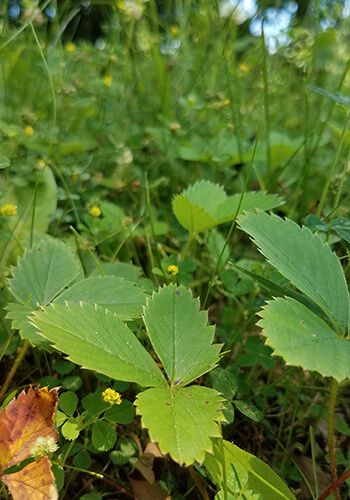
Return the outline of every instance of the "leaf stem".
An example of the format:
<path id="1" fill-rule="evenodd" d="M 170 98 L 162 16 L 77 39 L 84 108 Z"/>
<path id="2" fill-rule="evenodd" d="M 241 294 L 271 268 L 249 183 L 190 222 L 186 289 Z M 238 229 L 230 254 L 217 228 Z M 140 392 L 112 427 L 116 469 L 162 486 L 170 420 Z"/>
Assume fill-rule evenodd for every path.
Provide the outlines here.
<path id="1" fill-rule="evenodd" d="M 194 233 L 189 233 L 189 236 L 184 249 L 181 257 L 180 262 L 184 262 L 183 261 L 185 258 L 190 245 L 191 244 L 193 239 L 194 239 L 195 235 Z"/>
<path id="2" fill-rule="evenodd" d="M 338 382 L 333 378 L 332 381 L 330 398 L 329 403 L 327 424 L 328 434 L 328 443 L 331 472 L 333 483 L 334 483 L 338 480 L 337 474 L 335 453 L 334 436 L 334 414 L 336 402 L 338 386 Z M 334 493 L 335 500 L 340 500 L 339 489 L 337 488 Z"/>
<path id="3" fill-rule="evenodd" d="M 25 340 L 21 351 L 13 365 L 13 366 L 7 376 L 3 386 L 0 393 L 0 404 L 1 404 L 4 397 L 13 377 L 15 374 L 27 351 L 30 345 L 30 344 L 29 340 Z"/>
<path id="4" fill-rule="evenodd" d="M 77 238 L 81 240 L 85 247 L 95 263 L 100 272 L 102 276 L 105 276 L 105 273 L 102 268 L 100 263 L 83 239 L 79 233 L 77 232 L 73 226 L 70 226 L 70 228 Z"/>

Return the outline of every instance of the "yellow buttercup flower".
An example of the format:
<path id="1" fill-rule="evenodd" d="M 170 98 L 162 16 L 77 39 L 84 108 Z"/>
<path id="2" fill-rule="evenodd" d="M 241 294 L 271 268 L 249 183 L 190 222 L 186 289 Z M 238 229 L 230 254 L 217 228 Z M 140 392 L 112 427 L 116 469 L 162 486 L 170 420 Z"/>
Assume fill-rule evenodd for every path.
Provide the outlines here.
<path id="1" fill-rule="evenodd" d="M 72 42 L 68 42 L 65 46 L 66 50 L 71 53 L 75 51 L 75 44 Z"/>
<path id="2" fill-rule="evenodd" d="M 112 82 L 112 77 L 109 75 L 107 75 L 103 77 L 103 82 L 107 87 L 111 87 L 110 86 Z"/>
<path id="3" fill-rule="evenodd" d="M 102 391 L 102 397 L 104 401 L 112 405 L 117 404 L 118 406 L 122 402 L 120 394 L 118 392 L 111 388 L 107 388 L 103 393 Z"/>
<path id="4" fill-rule="evenodd" d="M 249 71 L 249 66 L 248 68 L 247 64 L 243 63 L 239 66 L 240 68 L 240 70 L 244 73 L 248 73 Z"/>
<path id="5" fill-rule="evenodd" d="M 34 131 L 32 127 L 31 126 L 27 126 L 26 128 L 25 126 L 24 135 L 27 137 L 29 137 L 33 135 Z"/>
<path id="6" fill-rule="evenodd" d="M 178 266 L 174 265 L 169 265 L 167 269 L 168 272 L 175 276 L 177 273 L 178 275 L 179 270 Z"/>
<path id="7" fill-rule="evenodd" d="M 93 206 L 89 211 L 90 214 L 95 217 L 99 217 L 101 215 L 101 211 L 99 207 L 95 206 Z"/>
<path id="8" fill-rule="evenodd" d="M 1 215 L 6 216 L 16 215 L 17 213 L 17 206 L 10 204 L 5 204 L 0 210 Z"/>
<path id="9" fill-rule="evenodd" d="M 172 25 L 171 30 L 172 35 L 177 36 L 179 34 L 179 30 L 178 26 L 173 26 Z"/>

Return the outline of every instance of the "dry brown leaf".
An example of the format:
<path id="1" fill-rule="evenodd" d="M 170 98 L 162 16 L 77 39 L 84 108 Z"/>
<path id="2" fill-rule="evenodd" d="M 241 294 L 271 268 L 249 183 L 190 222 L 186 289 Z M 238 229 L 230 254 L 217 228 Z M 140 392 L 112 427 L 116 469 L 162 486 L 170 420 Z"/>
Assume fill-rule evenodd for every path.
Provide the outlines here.
<path id="1" fill-rule="evenodd" d="M 55 418 L 58 401 L 58 389 L 53 389 L 48 392 L 48 388 L 36 389 L 29 388 L 28 393 L 22 392 L 17 399 L 13 399 L 5 410 L 0 409 L 0 478 L 8 487 L 15 500 L 25 500 L 29 498 L 35 500 L 57 499 L 57 491 L 49 459 L 45 457 L 28 465 L 20 471 L 12 474 L 2 475 L 4 471 L 30 457 L 32 448 L 39 437 L 52 438 L 56 441 L 58 436 L 55 427 Z"/>

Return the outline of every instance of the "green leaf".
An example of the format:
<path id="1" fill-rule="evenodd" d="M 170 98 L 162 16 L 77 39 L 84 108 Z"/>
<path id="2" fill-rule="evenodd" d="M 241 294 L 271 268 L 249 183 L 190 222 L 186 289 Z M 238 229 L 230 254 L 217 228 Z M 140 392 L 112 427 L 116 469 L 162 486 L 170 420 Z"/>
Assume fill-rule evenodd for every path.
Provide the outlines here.
<path id="1" fill-rule="evenodd" d="M 186 229 L 192 234 L 196 234 L 210 228 L 215 226 L 217 222 L 205 209 L 196 204 L 191 203 L 190 200 L 183 195 L 177 195 L 173 201 L 173 210 L 175 215 L 179 221 L 182 226 Z"/>
<path id="2" fill-rule="evenodd" d="M 74 392 L 68 391 L 66 392 L 61 394 L 59 400 L 59 408 L 68 415 L 72 416 L 76 409 L 78 402 L 78 398 Z"/>
<path id="3" fill-rule="evenodd" d="M 57 240 L 42 240 L 40 244 L 25 252 L 24 257 L 19 259 L 18 267 L 13 268 L 13 277 L 10 281 L 10 291 L 20 303 L 26 304 L 30 296 L 31 298 L 28 305 L 36 309 L 39 305 L 47 305 L 61 291 L 78 276 L 80 269 L 79 264 L 72 252 L 64 244 Z"/>
<path id="4" fill-rule="evenodd" d="M 76 283 L 57 297 L 54 301 L 55 303 L 64 304 L 65 301 L 77 303 L 82 302 L 100 305 L 113 312 L 123 319 L 130 319 L 135 318 L 141 315 L 146 298 L 142 291 L 134 286 L 132 282 L 112 276 L 105 276 L 103 277 L 91 277 Z"/>
<path id="5" fill-rule="evenodd" d="M 81 377 L 74 375 L 72 376 L 66 377 L 63 379 L 61 384 L 63 388 L 69 391 L 77 392 L 82 386 L 83 384 Z"/>
<path id="6" fill-rule="evenodd" d="M 141 268 L 132 264 L 127 263 L 123 262 L 109 262 L 107 263 L 102 263 L 101 267 L 105 274 L 107 276 L 111 275 L 131 281 L 136 282 L 142 273 Z M 90 277 L 97 276 L 101 276 L 100 269 L 96 268 L 91 273 Z"/>
<path id="7" fill-rule="evenodd" d="M 40 181 L 38 185 L 35 203 L 35 212 L 34 227 L 36 231 L 46 232 L 51 221 L 51 217 L 57 207 L 57 187 L 54 174 L 48 165 L 42 175 L 40 171 Z M 24 190 L 22 186 L 17 186 L 13 183 L 8 186 L 8 188 L 2 201 L 3 205 L 9 203 L 18 206 L 17 215 L 12 216 L 9 223 L 12 228 L 16 225 L 16 230 L 22 229 L 24 231 L 31 232 L 33 209 L 33 191 L 28 187 Z"/>
<path id="8" fill-rule="evenodd" d="M 70 360 L 87 368 L 101 373 L 115 379 L 139 383 L 142 387 L 166 387 L 166 381 L 155 362 L 128 327 L 115 315 L 101 307 L 88 304 L 82 304 L 67 303 L 66 306 L 56 304 L 33 313 L 33 323 L 45 337 L 53 343 L 56 349 L 67 354 Z"/>
<path id="9" fill-rule="evenodd" d="M 114 447 L 117 437 L 115 430 L 111 426 L 106 423 L 99 420 L 93 424 L 92 431 L 92 442 L 95 448 L 100 451 L 107 451 Z"/>
<path id="10" fill-rule="evenodd" d="M 95 393 L 91 393 L 86 396 L 82 400 L 82 404 L 84 409 L 88 412 L 89 416 L 95 418 L 101 413 L 109 408 L 109 404 L 104 401 L 101 393 Z"/>
<path id="11" fill-rule="evenodd" d="M 207 453 L 204 464 L 210 473 L 213 480 L 216 485 L 221 488 L 225 488 L 223 473 L 223 466 L 227 467 L 230 464 L 239 465 L 245 469 L 249 475 L 244 488 L 245 491 L 254 490 L 258 492 L 267 500 L 296 500 L 295 496 L 292 494 L 284 482 L 268 465 L 249 453 L 242 450 L 233 444 L 225 440 L 219 439 L 213 439 L 213 454 Z"/>
<path id="12" fill-rule="evenodd" d="M 220 224 L 234 219 L 240 202 L 241 195 L 238 194 L 228 198 L 223 188 L 208 181 L 202 181 L 191 186 L 180 195 L 176 196 L 173 201 L 173 210 L 175 215 L 184 228 L 194 235 Z M 240 212 L 259 209 L 265 210 L 273 208 L 282 204 L 281 199 L 274 195 L 267 195 L 261 192 L 252 192 L 245 194 L 240 208 Z"/>
<path id="13" fill-rule="evenodd" d="M 9 303 L 6 307 L 8 312 L 7 317 L 12 320 L 12 328 L 18 330 L 22 339 L 28 339 L 33 346 L 38 346 L 43 347 L 48 350 L 52 350 L 51 346 L 47 340 L 37 333 L 37 329 L 31 324 L 28 318 L 34 308 L 23 306 L 25 305 L 14 303 Z"/>
<path id="14" fill-rule="evenodd" d="M 247 192 L 244 196 L 238 213 L 242 213 L 245 211 L 254 211 L 258 209 L 263 210 L 269 210 L 283 204 L 283 201 L 277 196 L 260 192 Z M 236 214 L 241 196 L 241 194 L 237 194 L 230 197 L 222 204 L 217 208 L 213 214 L 214 218 L 217 220 L 217 224 L 219 224 L 233 220 Z"/>
<path id="15" fill-rule="evenodd" d="M 135 410 L 134 405 L 127 400 L 123 399 L 120 405 L 114 405 L 107 410 L 104 415 L 106 419 L 112 422 L 120 424 L 127 424 L 131 422 L 134 418 Z"/>
<path id="16" fill-rule="evenodd" d="M 122 451 L 115 450 L 111 452 L 109 456 L 110 459 L 115 465 L 120 466 L 127 464 L 129 461 L 130 457 L 122 452 Z"/>
<path id="17" fill-rule="evenodd" d="M 236 496 L 245 486 L 249 478 L 249 475 L 245 467 L 239 464 L 234 464 L 230 463 L 226 465 L 226 489 L 230 497 L 233 492 L 234 500 L 236 500 Z M 225 498 L 219 494 L 217 498 L 222 500 Z"/>
<path id="18" fill-rule="evenodd" d="M 257 214 L 247 214 L 239 218 L 239 224 L 253 239 L 269 262 L 275 267 L 300 290 L 313 300 L 324 312 L 340 332 L 344 333 L 348 327 L 349 309 L 349 295 L 343 271 L 339 260 L 326 243 L 305 227 L 301 228 L 291 220 L 284 220 L 275 215 L 268 215 L 260 210 Z"/>
<path id="19" fill-rule="evenodd" d="M 223 394 L 228 400 L 232 399 L 235 395 L 238 389 L 236 378 L 233 373 L 228 370 L 221 367 L 217 367 L 216 369 L 210 372 L 210 383 L 212 388 Z"/>
<path id="20" fill-rule="evenodd" d="M 312 231 L 316 230 L 326 232 L 329 230 L 329 226 L 324 221 L 314 214 L 309 214 L 306 218 L 304 222 L 305 227 L 306 227 Z"/>
<path id="21" fill-rule="evenodd" d="M 332 228 L 336 231 L 337 234 L 347 242 L 350 243 L 350 219 L 348 218 L 339 218 L 334 220 L 332 224 Z"/>
<path id="22" fill-rule="evenodd" d="M 160 289 L 151 299 L 147 299 L 147 304 L 144 314 L 144 320 L 150 340 L 162 363 L 171 383 L 175 385 L 185 385 L 214 368 L 219 360 L 220 344 L 212 344 L 215 328 L 207 325 L 207 312 L 199 310 L 199 299 L 193 299 L 190 291 L 183 286 L 170 285 Z"/>
<path id="23" fill-rule="evenodd" d="M 199 181 L 188 188 L 182 194 L 193 204 L 198 205 L 205 209 L 209 214 L 213 215 L 216 210 L 227 198 L 225 191 L 220 185 L 214 184 L 209 181 Z"/>
<path id="24" fill-rule="evenodd" d="M 260 313 L 261 319 L 258 324 L 263 329 L 263 333 L 267 338 L 266 343 L 274 349 L 274 354 L 282 356 L 289 365 L 300 366 L 308 370 L 314 370 L 325 376 L 331 376 L 339 381 L 350 377 L 350 341 L 340 337 L 322 320 L 315 315 L 307 308 L 295 300 L 289 297 L 285 299 L 278 298 L 268 303 Z"/>
<path id="25" fill-rule="evenodd" d="M 80 432 L 78 428 L 76 420 L 73 418 L 71 418 L 66 421 L 62 427 L 62 434 L 66 440 L 74 440 L 78 437 Z"/>
<path id="26" fill-rule="evenodd" d="M 308 85 L 308 88 L 320 94 L 330 100 L 338 104 L 340 104 L 344 106 L 350 106 L 350 96 L 347 96 L 340 93 L 341 92 L 329 93 L 320 87 Z"/>
<path id="27" fill-rule="evenodd" d="M 249 276 L 260 284 L 260 286 L 264 288 L 268 291 L 274 296 L 289 296 L 302 303 L 316 314 L 322 317 L 326 317 L 324 313 L 321 308 L 310 299 L 306 296 L 286 286 L 271 280 L 260 275 L 247 270 L 235 264 L 231 264 L 241 272 Z"/>
<path id="28" fill-rule="evenodd" d="M 81 469 L 87 469 L 91 466 L 92 462 L 92 460 L 89 454 L 86 450 L 82 450 L 74 457 L 73 462 L 74 466 Z"/>
<path id="29" fill-rule="evenodd" d="M 247 417 L 257 422 L 258 422 L 262 419 L 263 415 L 261 411 L 254 405 L 248 402 L 240 400 L 236 400 L 238 401 L 234 401 L 234 404 L 239 411 Z"/>
<path id="30" fill-rule="evenodd" d="M 11 165 L 11 161 L 6 157 L 4 156 L 0 156 L 0 169 L 4 169 L 7 168 Z"/>
<path id="31" fill-rule="evenodd" d="M 210 388 L 199 386 L 190 386 L 192 387 L 169 389 L 152 389 L 139 393 L 135 403 L 142 418 L 142 425 L 148 428 L 152 440 L 158 443 L 163 453 L 170 453 L 172 459 L 182 464 L 188 465 L 196 461 L 203 462 L 206 451 L 211 451 L 212 445 L 210 437 L 220 437 L 220 430 L 215 421 L 225 419 L 220 411 L 222 398 L 219 393 Z"/>

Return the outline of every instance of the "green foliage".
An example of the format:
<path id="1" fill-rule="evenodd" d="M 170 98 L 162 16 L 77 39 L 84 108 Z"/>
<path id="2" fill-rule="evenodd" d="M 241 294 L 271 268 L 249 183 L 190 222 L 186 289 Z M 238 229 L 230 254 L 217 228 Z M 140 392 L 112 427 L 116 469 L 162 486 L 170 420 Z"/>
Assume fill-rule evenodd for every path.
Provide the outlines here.
<path id="1" fill-rule="evenodd" d="M 323 311 L 332 323 L 337 332 L 331 329 L 329 325 L 304 306 L 291 297 L 275 299 L 267 304 L 261 313 L 262 319 L 259 324 L 267 338 L 267 343 L 290 364 L 300 366 L 309 370 L 316 370 L 324 376 L 331 376 L 340 381 L 350 376 L 350 368 L 348 362 L 350 351 L 350 342 L 339 335 L 348 329 L 349 315 L 349 296 L 345 278 L 339 259 L 321 239 L 306 228 L 301 228 L 291 221 L 260 212 L 256 214 L 249 214 L 240 218 L 239 225 L 251 235 L 265 257 L 274 266 L 300 290 L 315 302 Z"/>
<path id="2" fill-rule="evenodd" d="M 225 419 L 220 412 L 222 407 L 220 394 L 209 388 L 198 386 L 185 387 L 187 388 L 150 389 L 139 394 L 136 403 L 139 412 L 142 416 L 142 424 L 148 428 L 152 439 L 159 443 L 163 453 L 170 453 L 173 459 L 182 464 L 191 465 L 194 461 L 203 462 L 206 451 L 211 451 L 212 445 L 210 437 L 220 437 L 220 429 L 215 421 Z"/>
<path id="3" fill-rule="evenodd" d="M 184 2 L 180 11 L 173 2 L 92 2 L 88 9 L 66 2 L 57 2 L 54 15 L 46 2 L 19 2 L 20 17 L 9 19 L 13 6 L 0 1 L 1 32 L 0 137 L 0 357 L 5 380 L 0 395 L 4 409 L 22 385 L 61 387 L 56 421 L 61 445 L 53 466 L 60 497 L 102 498 L 111 494 L 112 481 L 127 497 L 139 495 L 125 479 L 136 464 L 156 486 L 163 485 L 173 499 L 198 496 L 197 486 L 215 496 L 203 465 L 180 469 L 171 459 L 185 465 L 204 461 L 218 489 L 216 500 L 264 500 L 294 497 L 273 470 L 277 470 L 300 497 L 303 464 L 311 460 L 317 470 L 329 459 L 313 443 L 320 419 L 327 420 L 332 474 L 347 462 L 346 392 L 341 384 L 337 418 L 333 418 L 337 385 L 349 377 L 349 298 L 346 280 L 349 274 L 350 215 L 348 205 L 349 95 L 348 26 L 342 1 L 307 3 L 294 12 L 283 2 L 267 10 L 261 3 L 253 22 L 256 30 L 264 13 L 266 29 L 281 13 L 291 21 L 283 37 L 255 34 L 249 19 L 241 24 L 241 5 L 229 12 L 229 2 Z M 148 467 L 150 455 L 142 451 L 150 437 L 167 456 L 155 458 L 155 471 Z M 254 258 L 249 240 L 232 223 L 238 215 L 241 226 L 253 239 L 268 262 Z M 89 18 L 104 33 L 92 44 L 81 30 Z M 106 402 L 101 394 L 107 389 L 122 392 L 120 405 Z M 317 472 L 313 498 L 322 495 L 321 472 Z M 277 208 L 286 219 L 262 213 Z M 337 431 L 333 456 L 330 444 L 333 426 Z M 94 479 L 93 492 L 89 481 L 81 480 L 80 471 Z M 327 377 L 333 377 L 330 403 Z M 339 495 L 346 497 L 348 486 L 342 484 Z M 302 366 L 308 373 L 283 365 Z M 243 450 L 252 450 L 265 464 Z M 106 480 L 94 481 L 102 470 Z"/>
<path id="4" fill-rule="evenodd" d="M 171 285 L 162 289 L 148 300 L 144 315 L 144 321 L 152 344 L 163 365 L 172 386 L 186 385 L 215 367 L 219 359 L 218 355 L 221 348 L 220 344 L 212 345 L 214 334 L 214 327 L 207 325 L 207 313 L 199 310 L 199 300 L 192 300 L 191 293 L 182 286 L 178 287 Z"/>
<path id="5" fill-rule="evenodd" d="M 233 220 L 238 213 L 259 209 L 266 210 L 271 209 L 282 204 L 282 202 L 276 195 L 268 195 L 261 192 L 253 193 L 246 193 L 243 198 L 241 205 L 240 203 L 241 195 L 235 195 L 227 198 L 226 193 L 222 187 L 207 181 L 201 181 L 185 190 L 183 194 L 176 196 L 173 201 L 173 211 L 182 226 L 189 231 L 191 235 L 195 235 L 205 230 L 223 223 Z"/>
<path id="6" fill-rule="evenodd" d="M 69 355 L 69 359 L 87 368 L 98 371 L 115 379 L 138 382 L 141 386 L 161 387 L 167 385 L 164 377 L 154 361 L 131 331 L 117 316 L 101 307 L 83 303 L 79 304 L 68 303 L 64 306 L 56 304 L 33 313 L 33 323 L 52 344 L 59 350 Z"/>
<path id="7" fill-rule="evenodd" d="M 289 297 L 285 299 L 279 298 L 267 304 L 260 314 L 262 319 L 258 322 L 267 338 L 267 343 L 273 348 L 276 355 L 281 355 L 289 364 L 302 367 L 308 370 L 315 370 L 324 376 L 331 376 L 340 381 L 350 377 L 350 368 L 349 364 L 350 352 L 350 344 L 349 340 L 342 338 L 329 327 L 327 323 L 319 318 L 303 305 Z"/>
<path id="8" fill-rule="evenodd" d="M 275 500 L 287 499 L 291 500 L 295 500 L 295 496 L 291 493 L 285 484 L 275 472 L 263 462 L 254 456 L 242 450 L 228 441 L 214 439 L 213 454 L 207 454 L 204 463 L 206 467 L 209 471 L 214 482 L 220 487 L 232 495 L 234 495 L 238 492 L 244 493 L 250 490 L 255 490 L 261 494 L 264 499 Z M 222 471 L 225 466 L 226 472 Z"/>
<path id="9" fill-rule="evenodd" d="M 71 251 L 61 242 L 57 240 L 43 240 L 40 244 L 25 252 L 24 257 L 19 259 L 18 267 L 13 269 L 13 277 L 10 281 L 10 291 L 20 303 L 36 308 L 40 305 L 46 305 L 52 301 L 58 294 L 78 276 L 80 269 L 79 263 L 75 258 Z"/>
<path id="10" fill-rule="evenodd" d="M 242 228 L 251 235 L 254 241 L 271 264 L 275 267 L 300 290 L 310 298 L 323 310 L 339 333 L 343 333 L 348 329 L 349 315 L 349 295 L 344 274 L 339 260 L 329 247 L 317 235 L 313 235 L 307 228 L 301 228 L 289 219 L 284 220 L 274 215 L 268 215 L 260 211 L 258 214 L 250 214 L 240 217 L 239 223 Z"/>
<path id="11" fill-rule="evenodd" d="M 105 276 L 103 277 L 91 277 L 76 283 L 58 296 L 53 303 L 63 304 L 67 301 L 77 303 L 82 302 L 92 304 L 97 304 L 113 312 L 119 317 L 125 319 L 131 319 L 140 316 L 142 312 L 142 308 L 145 303 L 145 295 L 129 281 L 119 278 L 111 276 Z"/>

